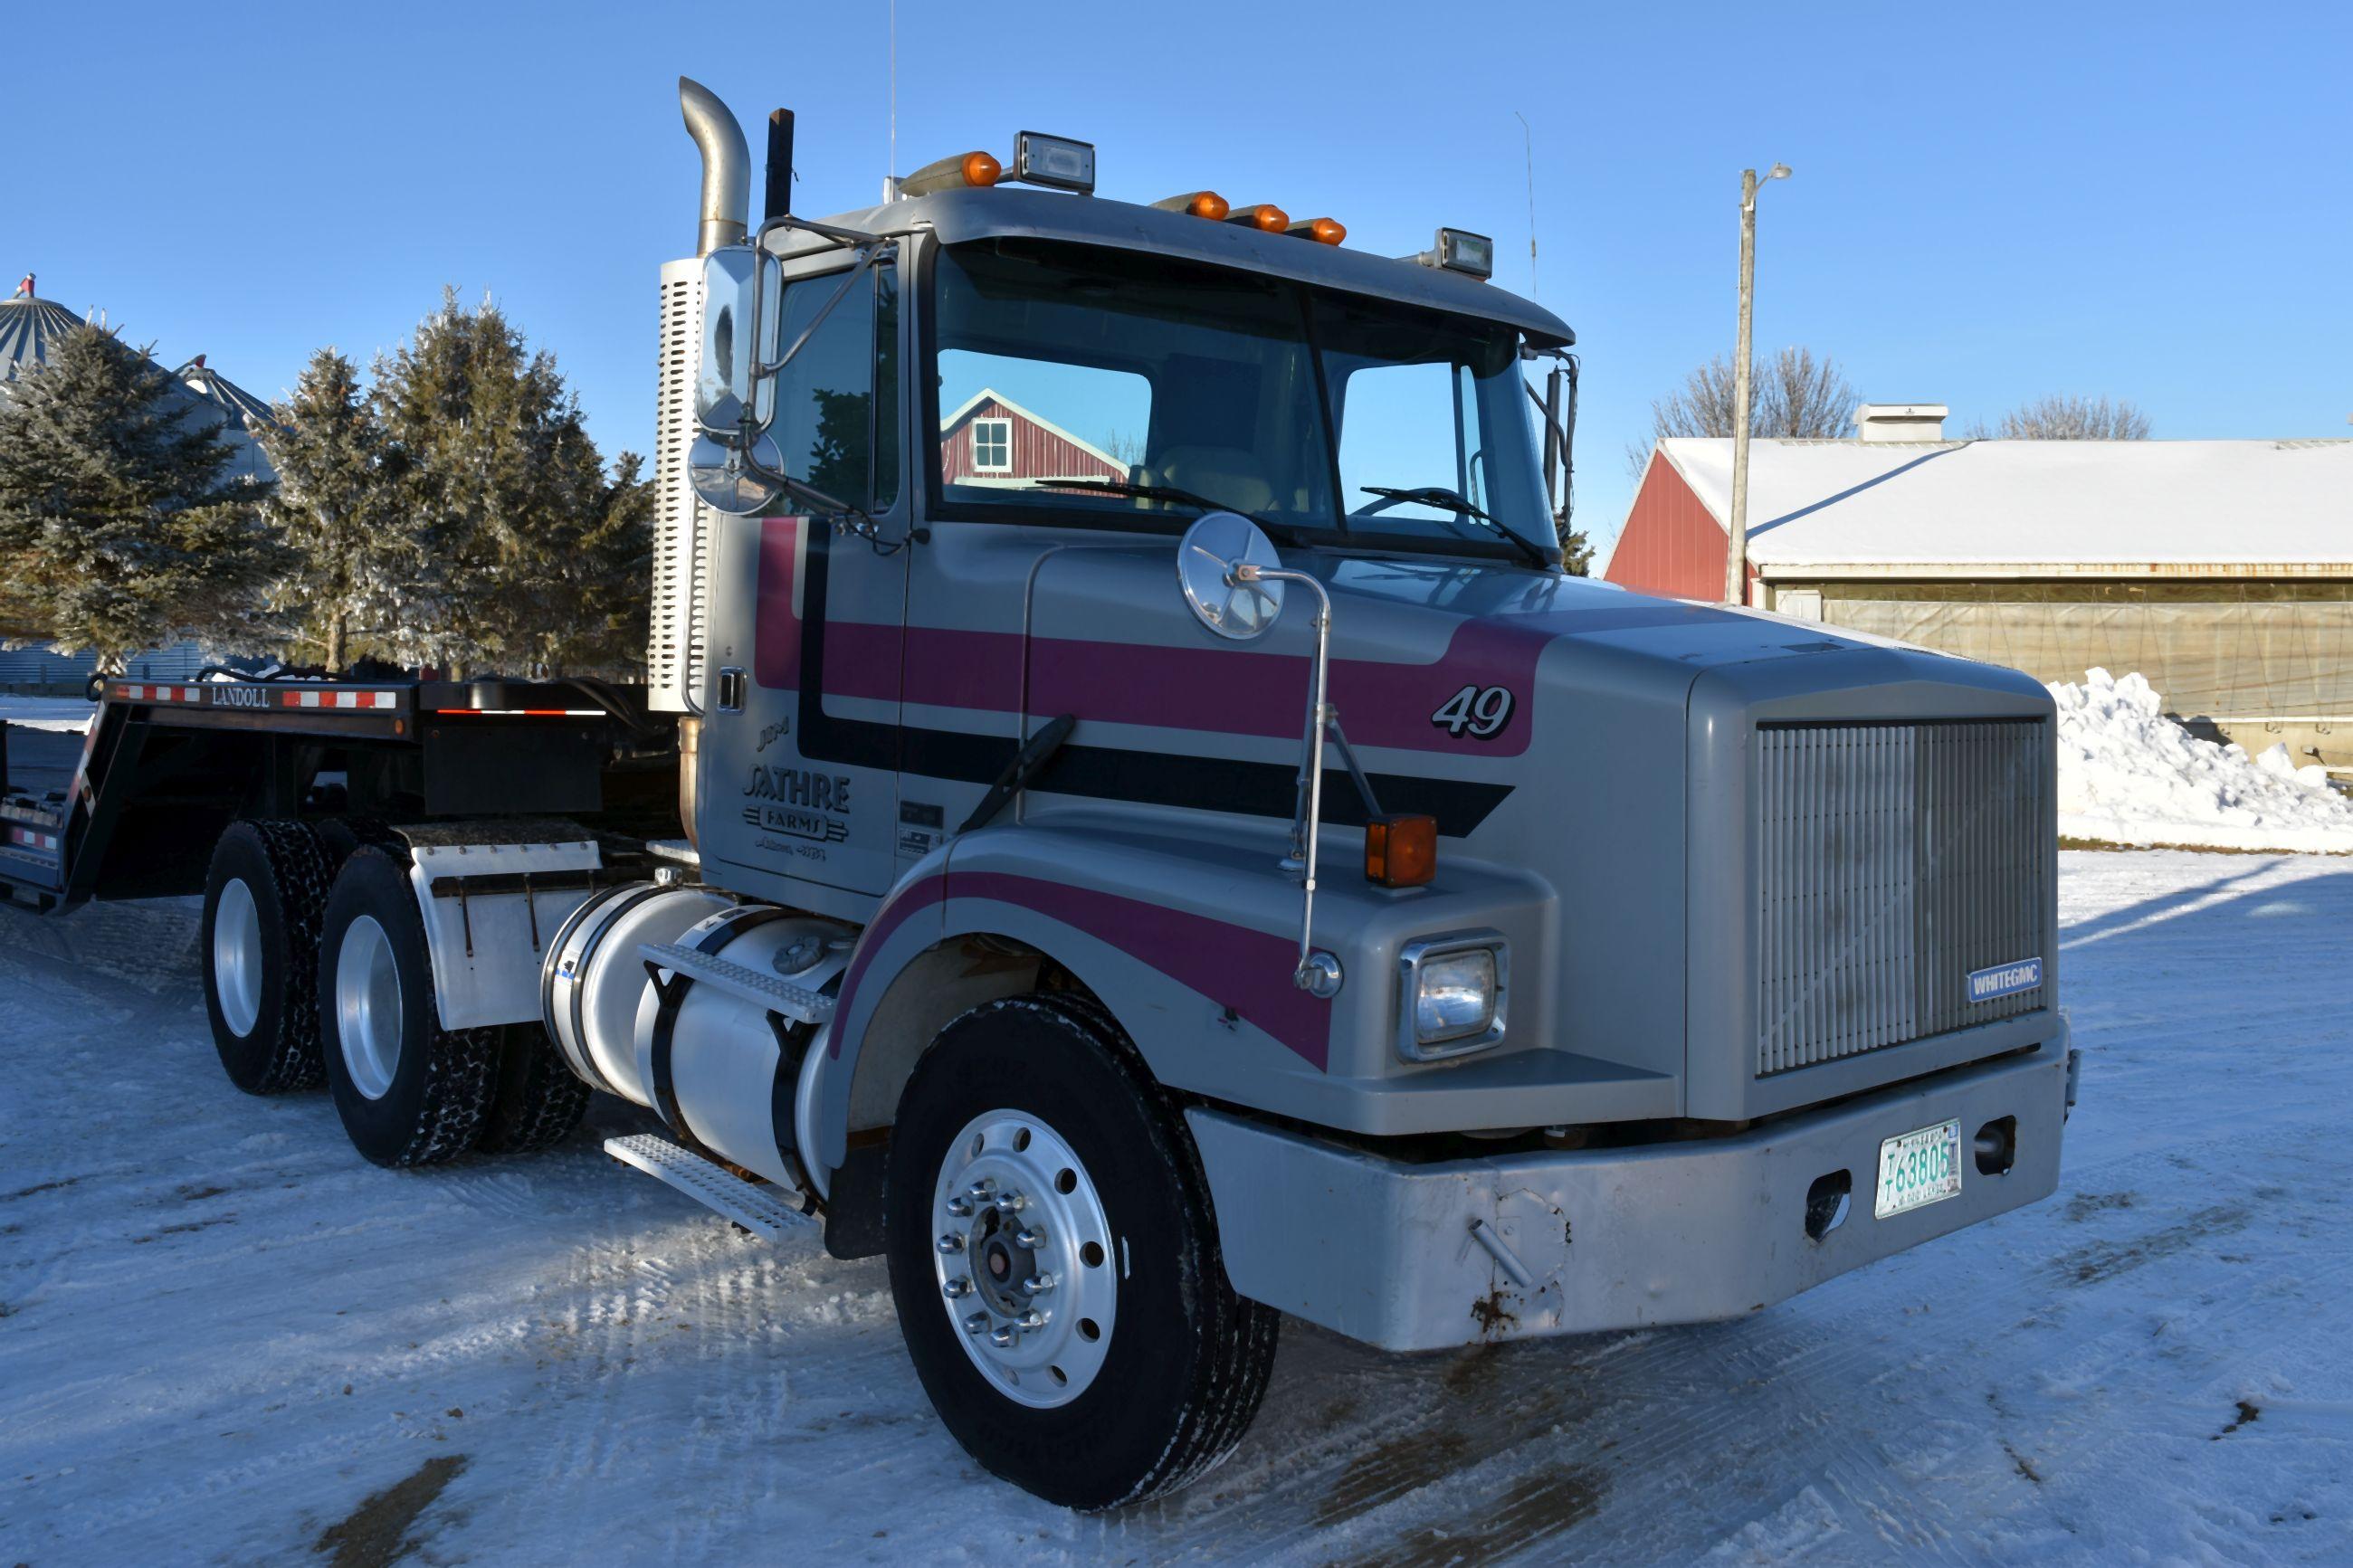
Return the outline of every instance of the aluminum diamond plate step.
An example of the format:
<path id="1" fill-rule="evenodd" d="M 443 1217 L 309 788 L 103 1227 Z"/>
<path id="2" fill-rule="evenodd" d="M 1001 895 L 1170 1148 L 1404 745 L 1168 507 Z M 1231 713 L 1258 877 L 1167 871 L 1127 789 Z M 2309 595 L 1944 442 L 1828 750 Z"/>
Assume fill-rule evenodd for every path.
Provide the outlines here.
<path id="1" fill-rule="evenodd" d="M 771 1240 L 780 1239 L 790 1227 L 815 1223 L 776 1194 L 778 1190 L 747 1182 L 703 1158 L 656 1134 L 642 1134 L 607 1139 L 603 1149 L 609 1155 L 650 1174 L 744 1228 Z"/>
<path id="2" fill-rule="evenodd" d="M 641 958 L 663 969 L 749 999 L 769 1009 L 802 1022 L 816 1024 L 829 1020 L 835 1009 L 835 998 L 747 966 L 678 945 L 648 943 L 638 949 Z"/>

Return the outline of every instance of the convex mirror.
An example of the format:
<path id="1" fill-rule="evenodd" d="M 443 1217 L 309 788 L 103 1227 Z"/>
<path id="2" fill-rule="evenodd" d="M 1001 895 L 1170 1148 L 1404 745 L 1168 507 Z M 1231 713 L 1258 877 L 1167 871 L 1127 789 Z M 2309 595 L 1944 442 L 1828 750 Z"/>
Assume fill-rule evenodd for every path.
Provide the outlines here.
<path id="1" fill-rule="evenodd" d="M 1246 565 L 1271 568 L 1281 566 L 1280 557 L 1265 532 L 1249 518 L 1227 510 L 1204 513 L 1185 531 L 1177 554 L 1177 574 L 1183 597 L 1198 620 L 1214 634 L 1233 640 L 1250 640 L 1270 629 L 1282 611 L 1284 586 L 1281 581 L 1242 580 L 1238 569 Z"/>

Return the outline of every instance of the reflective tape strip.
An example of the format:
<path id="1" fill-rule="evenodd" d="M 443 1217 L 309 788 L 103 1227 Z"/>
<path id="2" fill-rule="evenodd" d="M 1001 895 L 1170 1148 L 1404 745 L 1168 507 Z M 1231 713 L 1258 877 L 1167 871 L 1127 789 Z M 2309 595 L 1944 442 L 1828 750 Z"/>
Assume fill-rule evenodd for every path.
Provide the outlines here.
<path id="1" fill-rule="evenodd" d="M 385 690 L 371 691 L 306 689 L 284 692 L 280 702 L 285 707 L 324 708 L 339 710 L 383 710 L 396 708 L 399 700 L 399 692 Z"/>
<path id="2" fill-rule="evenodd" d="M 57 837 L 53 834 L 42 833 L 28 829 L 12 826 L 8 832 L 12 843 L 47 851 L 54 851 L 58 846 Z"/>

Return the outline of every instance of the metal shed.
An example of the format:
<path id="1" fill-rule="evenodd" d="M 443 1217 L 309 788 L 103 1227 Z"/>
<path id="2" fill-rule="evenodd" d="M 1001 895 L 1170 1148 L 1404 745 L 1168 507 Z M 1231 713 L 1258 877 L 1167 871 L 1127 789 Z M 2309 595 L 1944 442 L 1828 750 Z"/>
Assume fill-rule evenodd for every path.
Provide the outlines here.
<path id="1" fill-rule="evenodd" d="M 1782 613 L 2024 669 L 2044 680 L 2078 679 L 2093 666 L 2145 674 L 2180 720 L 2257 750 L 2284 740 L 2296 761 L 2353 771 L 2353 440 L 2094 441 L 1754 440 L 1751 444 L 1749 602 Z M 1729 438 L 1671 438 L 1658 443 L 1603 575 L 1634 588 L 1713 601 L 1723 595 L 1732 456 Z"/>

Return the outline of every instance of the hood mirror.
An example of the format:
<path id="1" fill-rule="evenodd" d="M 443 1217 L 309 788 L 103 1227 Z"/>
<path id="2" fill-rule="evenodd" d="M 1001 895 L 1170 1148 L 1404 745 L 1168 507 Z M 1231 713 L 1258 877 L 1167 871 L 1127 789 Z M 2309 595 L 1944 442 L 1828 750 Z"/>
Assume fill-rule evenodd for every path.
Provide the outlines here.
<path id="1" fill-rule="evenodd" d="M 760 372 L 775 360 L 780 317 L 780 268 L 776 259 L 745 244 L 716 247 L 704 258 L 701 355 L 696 382 L 696 415 L 702 430 L 722 442 L 743 441 L 744 426 L 764 431 L 773 416 L 774 386 Z"/>
<path id="2" fill-rule="evenodd" d="M 1263 531 L 1250 519 L 1230 511 L 1208 511 L 1187 529 L 1177 551 L 1177 576 L 1186 604 L 1201 625 L 1221 637 L 1240 641 L 1255 639 L 1271 627 L 1282 608 L 1284 584 L 1252 573 L 1244 577 L 1239 568 L 1280 569 L 1280 556 Z"/>

